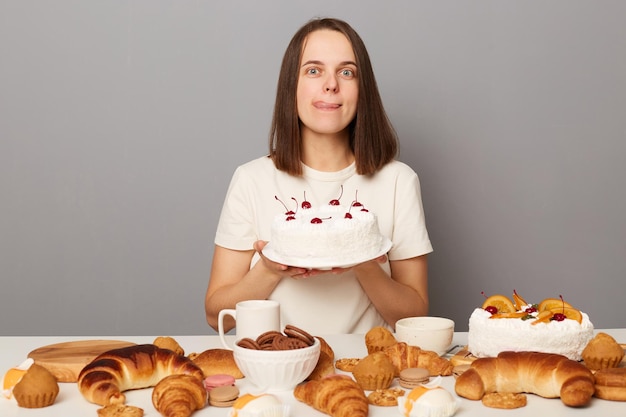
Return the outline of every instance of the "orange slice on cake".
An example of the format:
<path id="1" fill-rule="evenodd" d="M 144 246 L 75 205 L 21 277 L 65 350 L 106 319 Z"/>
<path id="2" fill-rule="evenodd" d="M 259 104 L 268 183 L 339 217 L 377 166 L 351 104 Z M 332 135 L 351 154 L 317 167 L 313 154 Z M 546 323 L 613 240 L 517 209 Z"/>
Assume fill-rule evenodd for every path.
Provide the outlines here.
<path id="1" fill-rule="evenodd" d="M 532 323 L 532 325 L 535 325 L 539 323 L 547 323 L 551 320 L 554 315 L 555 314 L 551 311 L 549 310 L 540 311 L 536 318 Z"/>
<path id="2" fill-rule="evenodd" d="M 516 309 L 517 310 L 521 310 L 523 306 L 529 305 L 528 304 L 514 289 L 513 297 L 514 305 Z"/>
<path id="3" fill-rule="evenodd" d="M 497 313 L 512 313 L 516 312 L 515 306 L 509 298 L 505 296 L 500 294 L 496 294 L 491 296 L 486 299 L 482 306 L 483 309 L 486 309 L 488 307 L 494 307 L 497 309 Z"/>
<path id="4" fill-rule="evenodd" d="M 539 305 L 538 310 L 539 312 L 547 310 L 552 310 L 556 308 L 560 308 L 567 307 L 572 308 L 572 305 L 563 300 L 559 298 L 545 298 Z"/>
<path id="5" fill-rule="evenodd" d="M 580 311 L 574 308 L 570 307 L 555 307 L 557 308 L 552 308 L 550 311 L 554 314 L 560 313 L 564 315 L 565 315 L 566 318 L 574 320 L 581 324 L 582 320 L 582 315 Z"/>

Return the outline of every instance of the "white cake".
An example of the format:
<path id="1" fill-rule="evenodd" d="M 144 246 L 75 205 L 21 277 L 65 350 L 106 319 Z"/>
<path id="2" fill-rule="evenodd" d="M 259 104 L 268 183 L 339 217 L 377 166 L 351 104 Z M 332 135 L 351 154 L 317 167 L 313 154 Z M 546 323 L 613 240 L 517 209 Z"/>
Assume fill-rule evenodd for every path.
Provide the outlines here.
<path id="1" fill-rule="evenodd" d="M 389 249 L 390 243 L 380 232 L 375 214 L 368 211 L 362 211 L 360 207 L 350 207 L 343 205 L 322 205 L 324 206 L 302 209 L 292 215 L 281 214 L 276 216 L 271 226 L 271 237 L 266 255 L 271 259 L 294 266 L 319 267 L 345 266 L 370 260 L 385 253 Z M 351 216 L 345 216 L 349 212 Z"/>
<path id="2" fill-rule="evenodd" d="M 469 320 L 468 351 L 476 357 L 494 357 L 503 351 L 532 351 L 561 354 L 573 360 L 579 361 L 583 350 L 593 336 L 594 328 L 587 314 L 582 312 L 582 322 L 570 319 L 533 324 L 534 319 L 524 320 L 520 318 L 491 318 L 491 313 L 482 308 L 475 308 Z"/>

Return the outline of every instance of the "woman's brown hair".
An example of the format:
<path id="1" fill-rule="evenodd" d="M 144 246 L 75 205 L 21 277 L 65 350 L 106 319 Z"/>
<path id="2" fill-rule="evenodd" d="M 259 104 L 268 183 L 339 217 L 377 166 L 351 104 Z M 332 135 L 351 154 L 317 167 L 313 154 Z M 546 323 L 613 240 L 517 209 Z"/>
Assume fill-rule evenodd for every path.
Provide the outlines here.
<path id="1" fill-rule="evenodd" d="M 355 156 L 356 169 L 359 174 L 366 175 L 374 174 L 386 164 L 395 158 L 398 150 L 397 136 L 385 112 L 374 75 L 368 52 L 361 38 L 351 26 L 342 20 L 329 18 L 311 20 L 297 31 L 291 40 L 284 54 L 278 81 L 276 98 L 269 140 L 270 156 L 278 169 L 296 176 L 302 175 L 301 156 L 301 136 L 299 118 L 297 112 L 296 94 L 300 62 L 305 40 L 310 33 L 324 29 L 333 30 L 344 34 L 351 43 L 356 59 L 358 75 L 358 98 L 356 116 L 349 126 L 350 136 L 350 146 Z"/>

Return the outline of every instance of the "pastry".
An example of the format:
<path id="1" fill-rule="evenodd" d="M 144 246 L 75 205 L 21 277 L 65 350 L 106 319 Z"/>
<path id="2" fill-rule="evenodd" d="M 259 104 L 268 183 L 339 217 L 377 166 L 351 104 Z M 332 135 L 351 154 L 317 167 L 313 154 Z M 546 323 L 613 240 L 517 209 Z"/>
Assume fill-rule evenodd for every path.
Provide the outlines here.
<path id="1" fill-rule="evenodd" d="M 283 404 L 275 395 L 269 394 L 254 395 L 252 394 L 244 394 L 233 403 L 231 412 L 228 417 L 288 417 L 290 408 L 288 404 Z"/>
<path id="2" fill-rule="evenodd" d="M 616 401 L 626 401 L 626 368 L 607 368 L 596 371 L 594 375 L 595 381 L 595 396 L 602 399 Z"/>
<path id="3" fill-rule="evenodd" d="M 209 405 L 217 407 L 229 407 L 233 405 L 239 396 L 240 392 L 236 386 L 221 386 L 213 389 L 209 394 Z"/>
<path id="4" fill-rule="evenodd" d="M 321 351 L 318 360 L 314 369 L 311 373 L 305 380 L 313 380 L 320 379 L 333 374 L 336 372 L 331 357 L 325 352 Z"/>
<path id="5" fill-rule="evenodd" d="M 208 394 L 201 380 L 194 376 L 182 374 L 175 374 L 166 377 L 159 381 L 153 389 L 152 398 L 152 402 L 156 410 L 164 417 L 188 417 L 195 411 L 204 408 L 207 403 Z"/>
<path id="6" fill-rule="evenodd" d="M 354 368 L 358 363 L 360 360 L 360 358 L 341 358 L 335 361 L 335 367 L 340 370 L 347 372 L 352 372 Z"/>
<path id="7" fill-rule="evenodd" d="M 205 388 L 209 393 L 213 389 L 220 386 L 224 386 L 235 385 L 235 379 L 233 376 L 225 374 L 214 374 L 216 375 L 211 375 L 205 378 L 203 382 Z"/>
<path id="8" fill-rule="evenodd" d="M 346 375 L 335 374 L 319 380 L 306 382 L 297 386 L 294 390 L 294 395 L 296 399 L 311 406 L 317 410 L 333 417 L 366 417 L 368 413 L 369 402 L 362 388 L 351 378 Z"/>
<path id="9" fill-rule="evenodd" d="M 101 405 L 126 403 L 123 391 L 154 386 L 165 377 L 174 374 L 186 374 L 191 375 L 202 381 L 204 377 L 202 370 L 187 357 L 176 354 L 170 350 L 159 348 L 152 343 L 111 350 L 100 355 L 82 369 L 78 377 L 78 388 L 82 395 L 90 402 Z"/>
<path id="10" fill-rule="evenodd" d="M 406 396 L 398 398 L 398 409 L 403 416 L 408 417 L 423 417 L 427 416 L 448 417 L 454 415 L 459 406 L 460 401 L 452 396 L 452 394 L 442 387 L 437 385 L 433 386 L 428 386 L 422 385 L 411 390 Z"/>
<path id="11" fill-rule="evenodd" d="M 185 354 L 184 350 L 174 338 L 167 336 L 158 336 L 153 342 L 153 344 L 160 348 L 164 349 L 168 349 L 179 355 L 183 355 Z"/>
<path id="12" fill-rule="evenodd" d="M 55 401 L 59 392 L 59 386 L 56 377 L 45 368 L 35 363 L 33 363 L 23 375 L 13 388 L 12 393 L 17 402 L 18 406 L 26 408 L 40 408 L 52 405 Z"/>
<path id="13" fill-rule="evenodd" d="M 243 378 L 244 376 L 234 360 L 233 351 L 231 350 L 215 348 L 217 349 L 208 349 L 199 354 L 192 359 L 193 362 L 202 369 L 205 377 L 217 374 L 223 374 L 230 375 L 237 379 Z"/>
<path id="14" fill-rule="evenodd" d="M 385 348 L 383 352 L 389 357 L 396 368 L 396 376 L 399 376 L 401 370 L 413 367 L 420 367 L 428 369 L 431 376 L 438 376 L 436 375 L 447 376 L 452 375 L 452 370 L 453 366 L 449 360 L 439 356 L 435 352 L 423 350 L 416 346 L 410 346 L 403 342 L 399 342 Z"/>
<path id="15" fill-rule="evenodd" d="M 368 391 L 388 388 L 391 384 L 395 375 L 395 367 L 387 355 L 380 351 L 369 354 L 361 360 L 354 368 L 352 372 L 354 378 L 361 388 Z"/>
<path id="16" fill-rule="evenodd" d="M 457 378 L 462 374 L 469 369 L 471 365 L 467 364 L 460 364 L 462 365 L 458 365 L 454 366 L 453 371 L 452 370 L 454 378 Z"/>
<path id="17" fill-rule="evenodd" d="M 586 366 L 592 370 L 596 370 L 608 368 L 613 368 L 618 366 L 624 356 L 624 350 L 613 337 L 605 333 L 599 332 L 587 345 L 581 354 Z"/>
<path id="18" fill-rule="evenodd" d="M 374 352 L 381 351 L 385 348 L 398 342 L 397 341 L 394 336 L 389 329 L 381 326 L 376 326 L 369 330 L 365 335 L 365 343 L 368 353 L 369 354 Z"/>
<path id="19" fill-rule="evenodd" d="M 505 393 L 496 392 L 492 393 L 488 393 L 483 396 L 481 400 L 484 405 L 491 408 L 507 409 L 511 409 L 520 408 L 526 406 L 527 402 L 527 396 L 522 393 L 513 393 L 509 392 Z"/>
<path id="20" fill-rule="evenodd" d="M 400 386 L 408 389 L 412 389 L 422 384 L 429 382 L 430 378 L 430 372 L 425 368 L 421 368 L 416 367 L 412 368 L 407 368 L 400 371 L 399 377 L 399 381 Z"/>
<path id="21" fill-rule="evenodd" d="M 546 398 L 561 398 L 562 402 L 568 406 L 577 407 L 588 404 L 594 392 L 594 379 L 590 370 L 585 366 L 562 355 L 536 352 L 502 352 L 495 358 L 480 358 L 473 362 L 469 369 L 456 379 L 455 390 L 459 396 L 472 400 L 480 400 L 485 394 L 493 392 L 533 393 Z"/>
<path id="22" fill-rule="evenodd" d="M 111 404 L 100 408 L 97 411 L 98 417 L 143 417 L 144 413 L 144 409 L 134 406 L 119 404 Z"/>
<path id="23" fill-rule="evenodd" d="M 320 342 L 320 352 L 322 353 L 326 353 L 333 363 L 335 360 L 335 356 L 334 352 L 332 348 L 327 342 L 324 338 L 317 336 L 316 337 Z"/>
<path id="24" fill-rule="evenodd" d="M 398 402 L 398 397 L 402 396 L 406 393 L 403 389 L 397 388 L 388 388 L 386 389 L 378 389 L 371 392 L 367 397 L 369 402 L 373 405 L 386 407 L 387 406 L 397 406 Z"/>

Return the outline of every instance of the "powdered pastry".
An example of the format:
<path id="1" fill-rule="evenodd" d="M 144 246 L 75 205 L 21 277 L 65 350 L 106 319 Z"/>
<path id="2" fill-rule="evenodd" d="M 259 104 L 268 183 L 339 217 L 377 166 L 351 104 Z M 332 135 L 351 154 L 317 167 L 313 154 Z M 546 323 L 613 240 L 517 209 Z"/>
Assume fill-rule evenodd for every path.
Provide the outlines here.
<path id="1" fill-rule="evenodd" d="M 288 265 L 307 267 L 322 267 L 343 266 L 371 260 L 385 253 L 390 247 L 390 241 L 381 235 L 376 215 L 366 209 L 356 201 L 350 206 L 340 205 L 335 199 L 336 205 L 327 204 L 319 207 L 302 208 L 277 215 L 272 223 L 270 241 L 263 252 L 270 259 Z"/>

